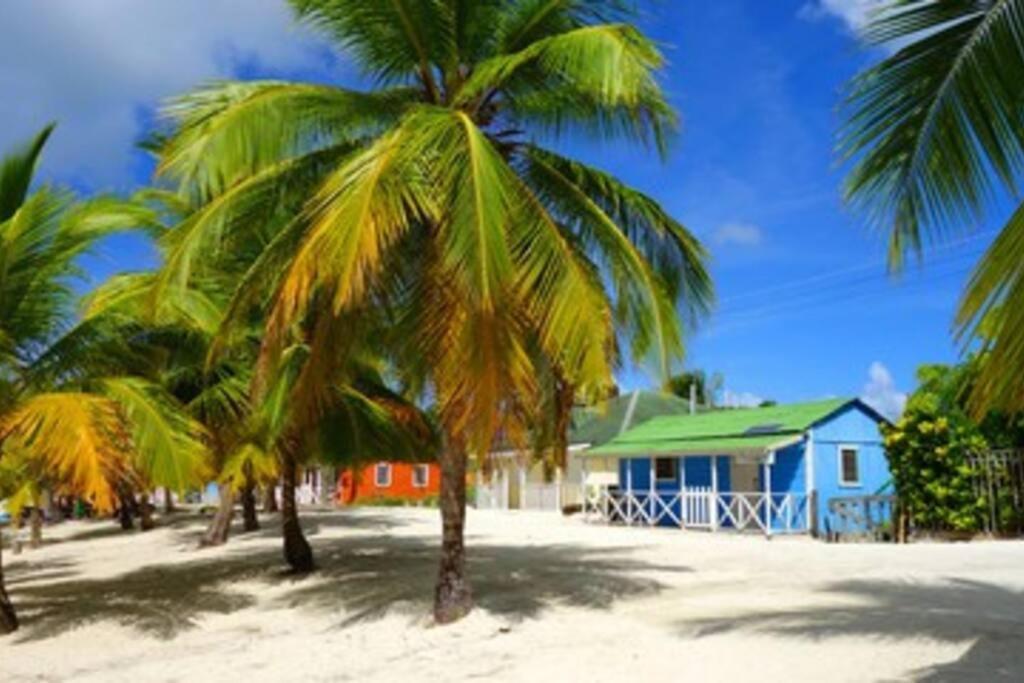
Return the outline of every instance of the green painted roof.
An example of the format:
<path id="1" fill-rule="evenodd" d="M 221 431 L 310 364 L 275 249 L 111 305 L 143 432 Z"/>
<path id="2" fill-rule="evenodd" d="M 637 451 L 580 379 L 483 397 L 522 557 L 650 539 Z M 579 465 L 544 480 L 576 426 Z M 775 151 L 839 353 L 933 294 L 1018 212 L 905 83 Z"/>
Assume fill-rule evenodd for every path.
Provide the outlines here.
<path id="1" fill-rule="evenodd" d="M 579 408 L 574 411 L 569 440 L 571 444 L 588 444 L 592 447 L 606 443 L 627 429 L 641 424 L 657 416 L 673 415 L 675 416 L 687 414 L 689 409 L 689 402 L 673 395 L 649 391 L 640 391 L 629 424 L 624 424 L 634 393 L 625 394 L 610 399 L 595 407 Z"/>
<path id="2" fill-rule="evenodd" d="M 755 408 L 721 410 L 695 415 L 679 415 L 655 417 L 623 433 L 604 445 L 586 450 L 588 455 L 603 456 L 612 455 L 681 454 L 721 454 L 762 452 L 791 442 L 812 425 L 852 402 L 851 399 L 832 399 L 823 401 Z M 771 434 L 755 432 L 758 427 L 771 428 Z M 747 432 L 752 429 L 756 430 L 753 434 Z"/>

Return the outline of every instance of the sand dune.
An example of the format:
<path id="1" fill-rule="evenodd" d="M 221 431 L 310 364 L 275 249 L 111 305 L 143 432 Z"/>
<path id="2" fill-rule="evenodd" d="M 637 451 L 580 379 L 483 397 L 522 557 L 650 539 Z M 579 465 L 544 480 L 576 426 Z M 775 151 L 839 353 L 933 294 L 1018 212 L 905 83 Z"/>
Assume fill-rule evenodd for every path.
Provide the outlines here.
<path id="1" fill-rule="evenodd" d="M 125 535 L 111 523 L 70 523 L 48 530 L 46 547 L 16 557 L 5 552 L 9 586 L 25 623 L 21 632 L 0 641 L 0 681 L 398 681 L 405 680 L 596 681 L 647 680 L 1024 680 L 1024 543 L 829 546 L 804 539 L 776 539 L 605 527 L 542 513 L 470 512 L 468 535 L 478 609 L 465 621 L 439 629 L 428 622 L 439 522 L 431 510 L 365 509 L 305 514 L 305 521 L 321 570 L 301 580 L 283 574 L 277 529 L 269 519 L 260 533 L 234 537 L 223 549 L 194 550 L 203 521 L 181 514 L 153 533 Z"/>

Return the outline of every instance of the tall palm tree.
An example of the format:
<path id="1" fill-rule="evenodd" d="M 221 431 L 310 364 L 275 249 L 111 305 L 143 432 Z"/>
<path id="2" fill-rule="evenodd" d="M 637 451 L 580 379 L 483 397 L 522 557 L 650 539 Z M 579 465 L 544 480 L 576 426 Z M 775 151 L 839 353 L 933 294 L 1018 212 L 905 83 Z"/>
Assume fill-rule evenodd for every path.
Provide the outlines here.
<path id="1" fill-rule="evenodd" d="M 855 163 L 845 185 L 848 199 L 889 235 L 889 264 L 901 268 L 907 253 L 921 253 L 926 243 L 969 230 L 987 216 L 1001 216 L 1008 201 L 1014 206 L 1002 230 L 974 270 L 955 319 L 956 336 L 967 346 L 978 343 L 984 351 L 981 373 L 971 401 L 976 410 L 1024 408 L 1024 272 L 1024 205 L 1020 200 L 1020 185 L 1024 177 L 1024 18 L 1024 0 L 886 0 L 864 32 L 868 42 L 900 46 L 894 53 L 856 77 L 850 84 L 846 104 L 848 118 L 841 136 L 841 152 Z"/>
<path id="2" fill-rule="evenodd" d="M 526 440 L 553 382 L 566 394 L 598 395 L 609 385 L 625 344 L 636 360 L 655 356 L 664 375 L 682 352 L 684 327 L 705 311 L 712 295 L 702 245 L 652 199 L 601 171 L 545 148 L 539 143 L 567 133 L 646 144 L 662 152 L 676 119 L 655 78 L 664 61 L 657 47 L 630 22 L 631 15 L 620 0 L 291 0 L 298 17 L 336 41 L 379 87 L 363 91 L 322 84 L 263 81 L 213 84 L 175 101 L 166 109 L 175 129 L 163 148 L 159 172 L 179 183 L 183 195 L 208 200 L 170 256 L 164 287 L 184 281 L 199 256 L 258 223 L 285 192 L 302 200 L 287 226 L 278 233 L 239 284 L 229 319 L 243 318 L 255 303 L 271 300 L 263 356 L 279 356 L 298 326 L 305 330 L 310 366 L 322 370 L 343 365 L 355 351 L 347 337 L 370 314 L 383 312 L 390 324 L 374 342 L 394 357 L 410 387 L 422 387 L 436 403 L 445 443 L 441 459 L 443 538 L 434 612 L 440 622 L 454 621 L 472 609 L 463 542 L 467 452 L 486 453 L 498 429 L 508 438 Z"/>
<path id="3" fill-rule="evenodd" d="M 73 324 L 73 281 L 80 273 L 75 262 L 99 239 L 123 227 L 122 217 L 112 217 L 109 199 L 101 198 L 92 204 L 74 205 L 70 194 L 44 186 L 29 194 L 35 164 L 53 126 L 45 128 L 31 143 L 0 163 L 0 463 L 14 457 L 26 470 L 53 483 L 60 490 L 87 498 L 100 510 L 112 508 L 123 490 L 147 491 L 156 484 L 179 488 L 190 484 L 202 459 L 201 428 L 180 411 L 180 406 L 159 387 L 127 372 L 132 356 L 96 326 Z M 19 624 L 3 584 L 0 570 L 0 635 L 15 630 Z"/>

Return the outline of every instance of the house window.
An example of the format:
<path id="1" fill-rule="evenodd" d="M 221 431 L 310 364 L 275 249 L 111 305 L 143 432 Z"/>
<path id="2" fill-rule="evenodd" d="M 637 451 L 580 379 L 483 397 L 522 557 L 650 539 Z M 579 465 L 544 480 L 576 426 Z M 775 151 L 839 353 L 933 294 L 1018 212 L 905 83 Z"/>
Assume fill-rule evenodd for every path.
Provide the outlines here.
<path id="1" fill-rule="evenodd" d="M 678 458 L 655 458 L 655 476 L 656 482 L 676 482 L 678 475 Z"/>
<path id="2" fill-rule="evenodd" d="M 391 486 L 392 474 L 391 465 L 388 463 L 378 463 L 375 468 L 375 485 L 380 488 L 386 488 Z"/>
<path id="3" fill-rule="evenodd" d="M 839 449 L 839 485 L 847 487 L 855 487 L 860 485 L 859 458 L 859 452 L 857 448 L 852 446 L 841 446 Z"/>
<path id="4" fill-rule="evenodd" d="M 427 486 L 429 481 L 429 466 L 425 464 L 418 464 L 413 466 L 412 473 L 412 483 L 414 487 L 423 488 Z"/>

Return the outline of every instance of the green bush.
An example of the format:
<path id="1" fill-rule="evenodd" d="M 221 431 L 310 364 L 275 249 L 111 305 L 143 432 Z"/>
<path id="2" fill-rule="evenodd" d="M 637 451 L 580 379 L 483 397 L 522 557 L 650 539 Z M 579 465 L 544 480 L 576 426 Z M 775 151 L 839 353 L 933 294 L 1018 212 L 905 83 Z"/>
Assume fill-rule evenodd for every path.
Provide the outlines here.
<path id="1" fill-rule="evenodd" d="M 414 498 L 399 496 L 376 495 L 369 497 L 358 499 L 355 504 L 357 506 L 370 507 L 438 507 L 438 495 L 432 495 L 421 498 Z"/>
<path id="2" fill-rule="evenodd" d="M 968 456 L 998 448 L 1019 447 L 1023 441 L 1022 421 L 991 413 L 979 420 L 973 419 L 964 402 L 976 373 L 976 363 L 972 360 L 960 366 L 924 365 L 918 371 L 919 387 L 909 399 L 903 416 L 895 425 L 883 427 L 883 435 L 895 487 L 901 503 L 913 526 L 920 530 L 973 532 L 983 529 L 990 502 L 975 486 L 975 473 L 969 464 Z M 1003 495 L 995 502 L 1001 523 L 1010 526 L 1015 514 L 1010 497 Z"/>

